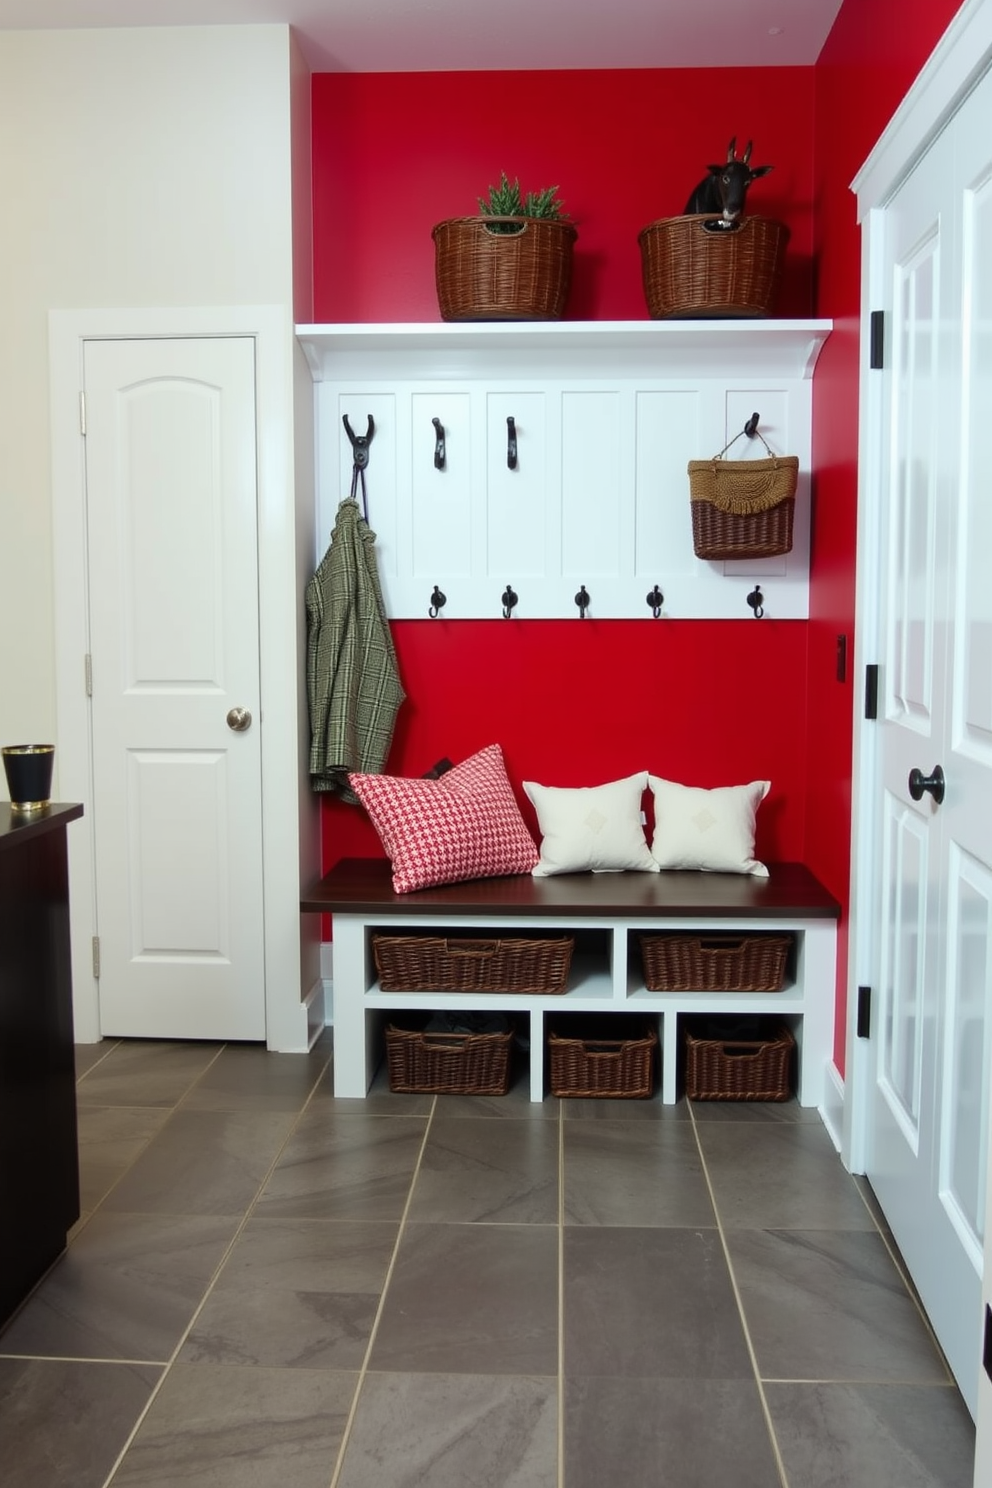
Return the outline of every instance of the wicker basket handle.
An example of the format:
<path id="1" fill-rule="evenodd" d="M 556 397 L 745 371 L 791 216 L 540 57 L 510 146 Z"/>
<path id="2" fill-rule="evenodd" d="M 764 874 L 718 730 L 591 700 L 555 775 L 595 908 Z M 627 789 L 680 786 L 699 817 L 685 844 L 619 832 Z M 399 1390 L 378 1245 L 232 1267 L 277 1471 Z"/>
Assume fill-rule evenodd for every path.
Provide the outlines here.
<path id="1" fill-rule="evenodd" d="M 721 1051 L 725 1057 L 742 1060 L 746 1059 L 755 1060 L 761 1057 L 763 1052 L 761 1048 L 755 1050 L 752 1044 L 735 1045 L 731 1044 L 722 1044 Z"/>
<path id="2" fill-rule="evenodd" d="M 475 940 L 453 941 L 445 940 L 445 947 L 446 953 L 453 956 L 461 956 L 476 959 L 490 959 L 496 952 L 496 941 L 490 941 Z"/>
<path id="3" fill-rule="evenodd" d="M 711 940 L 699 939 L 698 944 L 700 952 L 713 954 L 722 951 L 735 952 L 741 950 L 746 942 L 741 938 L 735 941 L 722 939 L 718 940 Z"/>
<path id="4" fill-rule="evenodd" d="M 468 1045 L 470 1040 L 477 1039 L 479 1035 L 425 1031 L 420 1034 L 420 1042 L 423 1048 L 430 1048 L 438 1053 L 460 1054 L 464 1052 Z"/>
<path id="5" fill-rule="evenodd" d="M 478 218 L 479 224 L 489 236 L 522 236 L 527 232 L 531 218 L 509 215 L 486 214 L 484 218 Z M 494 223 L 509 223 L 515 225 L 516 231 L 511 234 L 501 234 L 498 229 L 495 230 L 490 226 Z"/>
<path id="6" fill-rule="evenodd" d="M 723 459 L 729 449 L 741 438 L 746 434 L 747 430 L 742 430 L 733 437 L 718 454 L 713 457 L 713 465 Z M 777 468 L 778 457 L 772 450 L 759 429 L 755 428 L 754 433 L 761 441 L 768 457 L 775 461 L 775 468 Z"/>

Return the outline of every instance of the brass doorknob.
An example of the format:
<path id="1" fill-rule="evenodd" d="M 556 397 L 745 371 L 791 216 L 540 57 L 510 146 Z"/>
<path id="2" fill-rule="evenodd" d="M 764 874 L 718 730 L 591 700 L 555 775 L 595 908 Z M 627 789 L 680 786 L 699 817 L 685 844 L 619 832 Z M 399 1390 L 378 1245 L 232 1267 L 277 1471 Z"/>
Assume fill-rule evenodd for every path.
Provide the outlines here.
<path id="1" fill-rule="evenodd" d="M 226 720 L 229 728 L 233 731 L 241 732 L 246 731 L 250 728 L 252 721 L 251 712 L 246 708 L 234 707 L 227 713 Z"/>

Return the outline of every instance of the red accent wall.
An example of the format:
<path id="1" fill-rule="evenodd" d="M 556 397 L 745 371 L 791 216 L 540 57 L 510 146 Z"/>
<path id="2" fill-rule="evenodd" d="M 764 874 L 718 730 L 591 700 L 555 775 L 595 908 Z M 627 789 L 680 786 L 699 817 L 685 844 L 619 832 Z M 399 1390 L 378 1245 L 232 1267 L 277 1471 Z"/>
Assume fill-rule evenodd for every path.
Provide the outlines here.
<path id="1" fill-rule="evenodd" d="M 457 762 L 489 743 L 500 743 L 529 825 L 536 831 L 536 819 L 519 786 L 523 778 L 558 786 L 593 785 L 644 770 L 690 784 L 710 785 L 768 778 L 774 785 L 759 814 L 758 852 L 774 860 L 803 858 L 804 749 L 795 745 L 803 726 L 788 711 L 805 693 L 806 623 L 748 619 L 740 622 L 614 621 L 413 621 L 394 623 L 399 663 L 408 698 L 399 717 L 390 764 L 395 774 L 422 774 L 444 755 Z M 325 802 L 325 867 L 345 856 L 382 856 L 376 832 L 358 808 L 330 799 Z"/>
<path id="2" fill-rule="evenodd" d="M 679 214 L 709 162 L 722 161 L 730 138 L 754 140 L 753 164 L 771 163 L 775 169 L 751 188 L 750 211 L 786 220 L 792 229 L 788 275 L 777 311 L 785 316 L 811 314 L 813 99 L 808 69 L 730 69 L 411 74 L 320 74 L 313 78 L 315 317 L 318 321 L 438 321 L 431 228 L 441 219 L 478 213 L 477 200 L 504 170 L 526 190 L 555 184 L 579 231 L 568 319 L 646 319 L 637 236 L 642 227 L 656 218 Z"/>
<path id="3" fill-rule="evenodd" d="M 431 226 L 445 217 L 475 214 L 477 199 L 504 169 L 527 190 L 557 183 L 579 230 L 569 319 L 645 319 L 636 234 L 654 218 L 679 214 L 708 162 L 722 159 L 730 136 L 754 141 L 753 161 L 775 168 L 751 189 L 750 209 L 790 224 L 788 271 L 776 313 L 833 317 L 836 327 L 820 358 L 814 385 L 814 510 L 810 622 L 399 622 L 393 627 L 408 701 L 401 713 L 389 767 L 397 773 L 420 774 L 444 754 L 456 761 L 491 741 L 503 745 L 511 777 L 562 785 L 594 784 L 645 768 L 693 784 L 716 785 L 769 777 L 774 787 L 759 816 L 759 855 L 805 859 L 846 906 L 849 876 L 852 720 L 861 679 L 836 679 L 836 636 L 844 634 L 853 653 L 860 241 L 849 183 L 956 10 L 958 0 L 845 0 L 816 68 L 647 71 L 318 75 L 313 78 L 314 317 L 318 322 L 437 321 Z M 377 837 L 358 809 L 328 800 L 324 805 L 326 866 L 347 855 L 382 855 Z M 843 923 L 835 1059 L 843 1072 L 847 932 Z"/>
<path id="4" fill-rule="evenodd" d="M 637 235 L 647 222 L 680 212 L 709 162 L 724 159 L 729 138 L 754 139 L 753 163 L 775 167 L 751 189 L 751 210 L 788 221 L 792 235 L 779 312 L 803 317 L 812 313 L 812 96 L 808 69 L 776 69 L 754 74 L 733 70 L 322 75 L 313 78 L 315 318 L 319 321 L 438 321 L 431 227 L 445 217 L 476 214 L 476 200 L 504 170 L 526 190 L 555 183 L 579 230 L 569 319 L 646 319 Z M 690 783 L 716 785 L 770 777 L 773 789 L 762 809 L 759 848 L 772 858 L 804 856 L 805 776 L 805 625 L 745 617 L 740 623 L 606 622 L 397 622 L 394 629 L 408 701 L 400 716 L 389 768 L 397 773 L 422 773 L 444 754 L 456 761 L 491 741 L 502 744 L 514 784 L 527 777 L 556 785 L 595 784 L 646 768 Z M 346 855 L 382 853 L 374 832 L 356 808 L 327 801 L 324 839 L 327 865 Z"/>

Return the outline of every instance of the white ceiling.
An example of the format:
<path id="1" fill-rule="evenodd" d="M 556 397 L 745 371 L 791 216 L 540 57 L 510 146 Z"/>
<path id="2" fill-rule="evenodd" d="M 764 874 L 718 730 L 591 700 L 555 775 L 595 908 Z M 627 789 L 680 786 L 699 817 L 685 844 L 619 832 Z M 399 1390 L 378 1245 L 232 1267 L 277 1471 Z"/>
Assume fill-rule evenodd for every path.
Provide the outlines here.
<path id="1" fill-rule="evenodd" d="M 814 64 L 842 0 L 0 0 L 0 30 L 62 29 L 135 26 L 286 23 L 295 26 L 312 70 L 352 72 L 793 65 Z"/>

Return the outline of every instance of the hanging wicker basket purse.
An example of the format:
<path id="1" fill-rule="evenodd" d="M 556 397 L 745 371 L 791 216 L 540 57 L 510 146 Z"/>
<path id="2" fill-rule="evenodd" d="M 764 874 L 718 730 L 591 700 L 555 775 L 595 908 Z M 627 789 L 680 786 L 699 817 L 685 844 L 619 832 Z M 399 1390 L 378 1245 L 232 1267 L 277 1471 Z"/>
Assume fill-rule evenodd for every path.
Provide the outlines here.
<path id="1" fill-rule="evenodd" d="M 744 430 L 710 460 L 691 460 L 688 465 L 694 551 L 697 557 L 710 560 L 754 559 L 787 554 L 792 549 L 794 509 L 798 475 L 798 456 L 775 456 L 760 433 L 768 458 L 748 460 L 726 460 L 726 451 L 744 434 Z"/>
<path id="2" fill-rule="evenodd" d="M 749 215 L 732 228 L 726 228 L 719 216 L 700 214 L 661 219 L 643 228 L 639 234 L 645 299 L 652 319 L 762 317 L 769 315 L 782 280 L 789 230 L 781 221 Z"/>
<path id="3" fill-rule="evenodd" d="M 521 320 L 553 320 L 562 318 L 570 289 L 576 228 L 569 221 L 526 217 L 489 216 L 448 219 L 434 226 L 436 288 L 441 318 L 446 321 Z M 509 232 L 499 224 L 519 226 L 519 230 Z"/>

